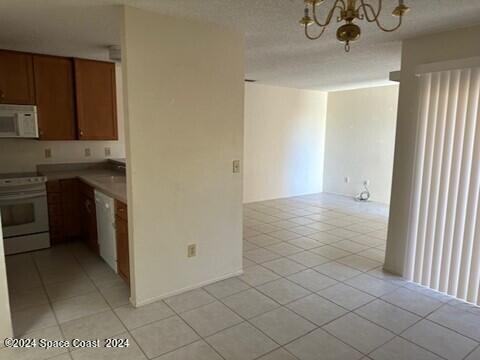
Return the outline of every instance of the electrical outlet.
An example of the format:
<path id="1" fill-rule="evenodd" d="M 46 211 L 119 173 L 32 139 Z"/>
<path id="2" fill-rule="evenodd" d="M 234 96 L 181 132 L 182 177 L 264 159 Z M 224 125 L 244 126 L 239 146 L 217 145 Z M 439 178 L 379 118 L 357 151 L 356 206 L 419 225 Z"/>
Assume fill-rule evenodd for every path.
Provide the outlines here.
<path id="1" fill-rule="evenodd" d="M 91 149 L 89 148 L 85 148 L 84 153 L 85 157 L 90 157 L 91 155 Z"/>
<path id="2" fill-rule="evenodd" d="M 347 175 L 344 179 L 344 182 L 348 184 L 350 181 L 350 179 Z"/>
<path id="3" fill-rule="evenodd" d="M 233 173 L 239 173 L 240 171 L 240 160 L 233 160 L 233 164 L 232 169 Z"/>
<path id="4" fill-rule="evenodd" d="M 187 248 L 187 257 L 195 257 L 197 255 L 197 251 L 196 244 L 189 244 Z"/>
<path id="5" fill-rule="evenodd" d="M 50 148 L 46 148 L 44 154 L 45 152 L 45 158 L 51 158 L 52 156 L 52 150 Z"/>
<path id="6" fill-rule="evenodd" d="M 104 150 L 105 156 L 107 157 L 111 156 L 111 148 L 109 147 L 105 147 Z"/>

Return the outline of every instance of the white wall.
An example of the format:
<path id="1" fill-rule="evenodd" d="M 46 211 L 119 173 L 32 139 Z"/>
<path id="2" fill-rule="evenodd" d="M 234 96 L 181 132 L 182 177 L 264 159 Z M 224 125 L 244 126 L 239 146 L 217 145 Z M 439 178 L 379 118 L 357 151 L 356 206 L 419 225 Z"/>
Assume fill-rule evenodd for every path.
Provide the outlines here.
<path id="1" fill-rule="evenodd" d="M 1 342 L 0 349 L 3 345 L 3 341 L 4 339 L 12 336 L 12 329 L 10 307 L 8 291 L 6 270 L 3 239 L 1 221 L 1 216 L 0 219 L 0 344 Z"/>
<path id="2" fill-rule="evenodd" d="M 416 147 L 417 111 L 417 80 L 415 76 L 415 67 L 421 64 L 480 56 L 480 44 L 478 37 L 480 26 L 477 26 L 403 41 L 402 50 L 402 63 L 400 84 L 398 118 L 397 124 L 392 192 L 389 226 L 386 255 L 385 268 L 399 274 L 403 273 L 408 226 L 408 221 L 410 206 L 410 196 L 412 189 L 412 176 L 414 164 L 414 151 Z"/>
<path id="3" fill-rule="evenodd" d="M 397 111 L 398 97 L 398 85 L 386 86 L 328 93 L 328 104 L 326 128 L 324 183 L 324 192 L 354 196 L 364 189 L 363 180 L 369 180 L 370 184 L 368 187 L 371 193 L 371 200 L 383 203 L 390 203 L 390 196 Z M 345 183 L 345 177 L 349 177 L 349 182 Z"/>
<path id="4" fill-rule="evenodd" d="M 242 174 L 232 174 L 232 159 L 242 159 L 243 146 L 244 50 L 243 37 L 220 27 L 179 18 L 170 17 L 126 7 L 124 11 L 124 32 L 122 49 L 124 56 L 123 68 L 127 99 L 125 103 L 127 130 L 127 139 L 130 254 L 132 273 L 132 303 L 139 305 L 242 272 Z M 187 259 L 187 245 L 193 243 L 198 245 L 198 256 Z"/>
<path id="5" fill-rule="evenodd" d="M 325 124 L 327 94 L 317 91 L 301 90 L 254 84 L 246 84 L 245 91 L 245 128 L 244 151 L 244 203 L 269 199 L 286 197 L 322 191 Z"/>
<path id="6" fill-rule="evenodd" d="M 106 159 L 104 147 L 110 147 L 111 153 L 110 158 L 125 158 L 123 107 L 123 94 L 121 66 L 117 64 L 116 68 L 117 94 L 117 107 L 118 129 L 119 141 L 43 141 L 28 139 L 0 139 L 0 173 L 21 172 L 30 172 L 35 170 L 37 164 L 46 164 L 72 162 L 90 162 Z M 52 158 L 45 158 L 45 149 L 51 149 L 52 154 Z M 91 156 L 85 157 L 85 148 L 91 149 Z"/>

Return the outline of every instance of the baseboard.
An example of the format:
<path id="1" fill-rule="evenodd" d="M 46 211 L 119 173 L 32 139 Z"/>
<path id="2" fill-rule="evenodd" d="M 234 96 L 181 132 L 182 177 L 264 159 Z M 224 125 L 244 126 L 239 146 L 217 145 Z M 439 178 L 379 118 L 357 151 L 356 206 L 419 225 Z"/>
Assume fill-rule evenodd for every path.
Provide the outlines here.
<path id="1" fill-rule="evenodd" d="M 328 194 L 333 195 L 340 196 L 354 200 L 355 196 L 359 194 L 357 193 L 353 194 L 341 193 L 326 191 L 323 192 L 323 194 Z M 388 203 L 387 203 L 374 199 L 375 200 L 370 200 L 367 202 L 388 206 L 389 208 L 390 204 Z"/>
<path id="2" fill-rule="evenodd" d="M 402 274 L 399 272 L 395 270 L 391 269 L 386 265 L 384 264 L 382 268 L 384 271 L 393 275 L 395 275 L 403 278 L 403 274 Z"/>
<path id="3" fill-rule="evenodd" d="M 186 287 L 164 294 L 138 302 L 131 304 L 135 307 L 139 307 L 147 305 L 167 298 L 173 296 L 178 295 L 182 293 L 200 288 L 222 280 L 224 280 L 233 277 L 239 276 L 243 274 L 243 269 L 242 269 L 235 272 L 224 275 L 214 279 L 209 280 L 190 286 Z"/>
<path id="4" fill-rule="evenodd" d="M 274 196 L 276 197 L 271 197 L 256 199 L 257 200 L 242 201 L 243 205 L 252 204 L 259 202 L 274 200 L 278 200 L 287 199 L 293 197 L 305 196 L 319 194 L 323 192 L 321 191 L 318 191 L 314 192 L 309 192 L 294 194 L 285 195 L 285 194 Z"/>

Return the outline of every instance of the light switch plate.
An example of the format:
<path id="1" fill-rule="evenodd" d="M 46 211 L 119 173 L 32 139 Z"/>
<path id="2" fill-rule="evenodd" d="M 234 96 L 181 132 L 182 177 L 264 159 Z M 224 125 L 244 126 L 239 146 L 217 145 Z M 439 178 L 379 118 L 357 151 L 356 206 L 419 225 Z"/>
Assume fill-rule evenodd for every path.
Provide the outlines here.
<path id="1" fill-rule="evenodd" d="M 51 158 L 52 156 L 52 150 L 50 148 L 46 148 L 44 154 L 45 152 L 45 158 Z"/>
<path id="2" fill-rule="evenodd" d="M 189 244 L 187 248 L 187 257 L 195 257 L 197 255 L 197 251 L 196 244 Z"/>
<path id="3" fill-rule="evenodd" d="M 106 147 L 105 146 L 104 151 L 106 157 L 111 156 L 111 151 L 110 147 Z"/>
<path id="4" fill-rule="evenodd" d="M 240 160 L 233 160 L 233 162 L 232 169 L 233 173 L 240 173 Z"/>

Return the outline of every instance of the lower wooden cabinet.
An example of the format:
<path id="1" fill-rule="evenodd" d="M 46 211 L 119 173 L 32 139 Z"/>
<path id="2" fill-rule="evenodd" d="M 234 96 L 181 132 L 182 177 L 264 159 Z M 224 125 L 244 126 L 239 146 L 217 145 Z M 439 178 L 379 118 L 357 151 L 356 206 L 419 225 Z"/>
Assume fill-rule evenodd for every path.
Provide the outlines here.
<path id="1" fill-rule="evenodd" d="M 79 199 L 78 184 L 78 180 L 74 179 L 65 179 L 61 180 L 47 181 L 47 194 L 50 232 L 50 237 L 52 244 L 58 244 L 70 240 L 79 238 L 81 234 L 80 222 L 78 220 Z"/>
<path id="2" fill-rule="evenodd" d="M 118 274 L 129 284 L 130 273 L 129 260 L 128 228 L 127 206 L 123 203 L 116 200 L 115 203 L 115 215 L 117 251 L 117 266 Z"/>
<path id="3" fill-rule="evenodd" d="M 81 234 L 81 225 L 78 220 L 79 198 L 79 181 L 75 179 L 60 180 L 60 184 L 62 199 L 62 205 L 64 228 L 64 236 L 68 239 L 74 239 L 78 238 Z"/>
<path id="4" fill-rule="evenodd" d="M 50 228 L 50 237 L 52 245 L 72 240 L 81 238 L 91 250 L 98 254 L 99 252 L 94 188 L 80 180 L 74 179 L 64 179 L 62 180 L 47 181 L 47 190 L 48 208 Z M 117 272 L 128 284 L 130 277 L 129 254 L 128 225 L 128 216 L 127 205 L 115 199 L 115 220 L 117 255 Z"/>
<path id="5" fill-rule="evenodd" d="M 80 203 L 81 225 L 81 231 L 83 240 L 84 240 L 89 248 L 96 253 L 99 253 L 98 237 L 97 230 L 96 208 L 95 204 L 94 189 L 89 185 L 81 181 L 80 186 Z"/>

